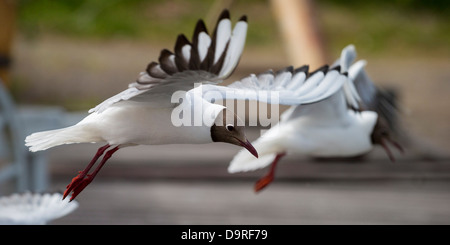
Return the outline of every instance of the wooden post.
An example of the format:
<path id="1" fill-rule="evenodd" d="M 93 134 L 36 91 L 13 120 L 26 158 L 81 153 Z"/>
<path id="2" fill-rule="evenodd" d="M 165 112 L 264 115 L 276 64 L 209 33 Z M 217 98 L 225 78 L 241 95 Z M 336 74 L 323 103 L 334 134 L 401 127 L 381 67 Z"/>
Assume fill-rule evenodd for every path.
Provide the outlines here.
<path id="1" fill-rule="evenodd" d="M 9 68 L 11 64 L 11 50 L 12 42 L 14 34 L 15 27 L 16 7 L 16 1 L 10 0 L 0 0 L 0 77 L 8 87 L 10 81 L 9 72 Z"/>
<path id="2" fill-rule="evenodd" d="M 280 32 L 284 41 L 284 46 L 291 64 L 295 67 L 306 64 L 310 64 L 310 70 L 314 69 L 326 64 L 327 60 L 322 39 L 317 27 L 316 18 L 313 3 L 311 0 L 271 0 L 271 4 L 275 17 L 279 24 Z"/>

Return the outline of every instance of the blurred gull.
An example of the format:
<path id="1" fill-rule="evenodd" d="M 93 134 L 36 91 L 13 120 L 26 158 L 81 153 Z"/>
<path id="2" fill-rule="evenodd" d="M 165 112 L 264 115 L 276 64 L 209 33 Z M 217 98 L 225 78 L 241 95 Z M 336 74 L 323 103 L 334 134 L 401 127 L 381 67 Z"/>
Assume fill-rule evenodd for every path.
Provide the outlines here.
<path id="1" fill-rule="evenodd" d="M 21 194 L 14 194 L 10 196 L 0 198 L 0 225 L 43 225 L 55 219 L 60 218 L 74 211 L 78 206 L 78 202 L 70 202 L 67 200 L 61 200 L 63 195 L 58 193 L 50 194 L 49 193 L 43 194 L 33 194 L 29 192 Z"/>
<path id="2" fill-rule="evenodd" d="M 251 158 L 246 152 L 240 151 L 231 162 L 227 171 L 231 173 L 251 171 L 271 165 L 270 172 L 257 181 L 254 188 L 257 193 L 273 181 L 277 163 L 285 154 L 301 154 L 316 157 L 348 157 L 357 156 L 369 152 L 375 144 L 380 144 L 393 162 L 394 158 L 388 147 L 388 141 L 402 152 L 402 147 L 390 137 L 392 130 L 387 122 L 391 121 L 389 117 L 396 113 L 389 108 L 390 113 L 384 113 L 378 114 L 376 106 L 381 103 L 374 103 L 377 89 L 364 71 L 365 61 L 358 61 L 350 67 L 356 56 L 354 45 L 349 45 L 342 51 L 340 59 L 333 66 L 332 70 L 340 66 L 342 72 L 348 71 L 349 78 L 340 89 L 319 101 L 312 103 L 292 106 L 282 114 L 280 122 L 265 133 L 253 143 L 259 154 L 259 159 Z M 317 86 L 306 79 L 304 86 Z M 328 65 L 321 68 L 325 74 L 328 70 Z M 277 76 L 272 79 L 277 80 Z"/>

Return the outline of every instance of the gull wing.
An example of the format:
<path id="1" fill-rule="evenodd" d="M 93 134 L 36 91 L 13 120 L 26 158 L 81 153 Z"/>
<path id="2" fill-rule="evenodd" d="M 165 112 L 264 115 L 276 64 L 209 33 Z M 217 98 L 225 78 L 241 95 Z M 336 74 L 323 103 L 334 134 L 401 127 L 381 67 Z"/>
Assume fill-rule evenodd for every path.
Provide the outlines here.
<path id="1" fill-rule="evenodd" d="M 341 74 L 339 68 L 330 69 L 326 65 L 311 73 L 308 73 L 309 66 L 303 66 L 294 70 L 291 66 L 276 72 L 270 70 L 257 75 L 253 74 L 231 84 L 227 86 L 207 85 L 201 86 L 190 91 L 195 92 L 201 91 L 205 99 L 211 98 L 245 100 L 255 100 L 267 103 L 289 105 L 296 105 L 314 103 L 327 98 L 337 92 L 343 85 L 347 79 L 347 73 Z"/>
<path id="2" fill-rule="evenodd" d="M 147 66 L 145 71 L 141 72 L 137 78 L 136 82 L 129 84 L 129 88 L 118 94 L 106 100 L 89 111 L 90 113 L 95 112 L 100 113 L 110 106 L 120 101 L 129 100 L 145 101 L 160 100 L 168 101 L 165 103 L 170 103 L 170 95 L 176 91 L 181 90 L 187 91 L 193 88 L 195 83 L 206 83 L 215 84 L 219 83 L 231 75 L 239 62 L 244 47 L 247 30 L 247 16 L 242 16 L 232 30 L 230 16 L 228 10 L 224 10 L 218 20 L 212 35 L 209 35 L 203 20 L 198 21 L 193 34 L 192 41 L 188 40 L 185 35 L 181 34 L 178 36 L 173 52 L 166 49 L 162 50 L 159 57 L 158 62 L 153 61 Z"/>

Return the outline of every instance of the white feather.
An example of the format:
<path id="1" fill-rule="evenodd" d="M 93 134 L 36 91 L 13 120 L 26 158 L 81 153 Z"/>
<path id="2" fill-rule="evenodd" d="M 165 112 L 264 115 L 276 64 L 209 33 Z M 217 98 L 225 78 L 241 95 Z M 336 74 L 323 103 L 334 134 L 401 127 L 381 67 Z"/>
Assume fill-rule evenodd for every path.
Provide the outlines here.
<path id="1" fill-rule="evenodd" d="M 208 52 L 208 49 L 211 43 L 211 39 L 208 34 L 207 34 L 204 32 L 200 32 L 198 38 L 198 49 L 200 60 L 201 61 L 203 61 L 205 58 Z"/>
<path id="2" fill-rule="evenodd" d="M 182 55 L 186 62 L 189 62 L 190 58 L 191 50 L 191 46 L 189 45 L 184 45 L 182 48 Z"/>
<path id="3" fill-rule="evenodd" d="M 303 85 L 304 86 L 302 86 L 293 92 L 298 96 L 301 96 L 308 93 L 312 90 L 317 87 L 318 83 L 322 81 L 325 76 L 323 72 L 317 72 L 307 79 Z"/>
<path id="4" fill-rule="evenodd" d="M 291 81 L 287 87 L 288 90 L 292 90 L 294 91 L 301 87 L 302 86 L 304 81 L 305 81 L 306 75 L 306 73 L 302 72 L 298 72 L 300 73 L 297 73 L 293 76 Z"/>
<path id="5" fill-rule="evenodd" d="M 292 79 L 292 73 L 287 71 L 276 76 L 273 83 L 275 87 L 285 87 L 288 83 L 293 82 Z"/>
<path id="6" fill-rule="evenodd" d="M 248 26 L 247 22 L 243 21 L 239 21 L 234 27 L 233 31 L 227 52 L 227 56 L 225 57 L 224 64 L 219 74 L 219 77 L 228 77 L 237 65 L 238 63 L 244 48 L 247 31 Z"/>
<path id="7" fill-rule="evenodd" d="M 21 194 L 14 194 L 10 196 L 0 198 L 0 224 L 31 225 L 35 225 L 44 224 L 55 219 L 60 218 L 74 211 L 78 207 L 78 203 L 76 201 L 62 200 L 62 195 L 58 193 L 50 194 L 33 194 L 29 192 Z"/>
<path id="8" fill-rule="evenodd" d="M 218 63 L 217 62 L 224 51 L 225 47 L 229 40 L 231 36 L 231 21 L 228 19 L 223 19 L 217 24 L 216 43 L 215 52 L 214 63 Z"/>

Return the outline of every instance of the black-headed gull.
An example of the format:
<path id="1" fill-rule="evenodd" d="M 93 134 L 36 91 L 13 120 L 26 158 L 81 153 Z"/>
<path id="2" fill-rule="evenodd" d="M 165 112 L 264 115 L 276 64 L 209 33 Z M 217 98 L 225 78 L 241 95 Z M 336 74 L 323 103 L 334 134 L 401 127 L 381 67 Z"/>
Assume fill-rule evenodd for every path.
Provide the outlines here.
<path id="1" fill-rule="evenodd" d="M 172 101 L 172 95 L 178 91 L 190 91 L 196 83 L 204 83 L 217 84 L 231 75 L 239 61 L 244 47 L 247 30 L 247 16 L 242 16 L 232 29 L 228 10 L 224 10 L 218 20 L 213 33 L 210 37 L 202 19 L 197 22 L 191 43 L 184 35 L 180 34 L 175 42 L 174 53 L 166 49 L 161 51 L 158 62 L 151 62 L 143 73 L 142 71 L 136 81 L 130 84 L 128 89 L 108 99 L 89 111 L 89 115 L 77 124 L 66 128 L 34 133 L 27 137 L 25 141 L 30 150 L 34 152 L 44 150 L 58 145 L 89 142 L 107 142 L 104 146 L 100 147 L 92 160 L 83 171 L 78 174 L 67 187 L 63 199 L 73 191 L 71 201 L 91 182 L 104 164 L 119 148 L 136 145 L 175 144 L 195 144 L 215 142 L 224 142 L 241 146 L 247 149 L 256 157 L 257 153 L 246 137 L 242 126 L 234 124 L 241 121 L 232 113 L 226 113 L 226 107 L 210 103 L 195 94 L 184 92 L 182 98 L 183 112 L 195 112 L 196 108 L 201 108 L 200 114 L 208 113 L 212 119 L 198 125 L 187 127 L 175 126 L 172 119 L 173 108 L 178 108 L 179 101 Z M 104 153 L 103 158 L 91 175 L 87 173 Z"/>
<path id="2" fill-rule="evenodd" d="M 348 157 L 360 155 L 369 152 L 375 144 L 381 144 L 385 149 L 391 160 L 393 160 L 392 154 L 387 146 L 386 141 L 390 142 L 402 152 L 401 146 L 390 138 L 390 127 L 368 105 L 375 95 L 373 84 L 364 71 L 365 61 L 360 61 L 349 67 L 356 56 L 355 48 L 351 45 L 343 50 L 337 64 L 341 66 L 342 71 L 348 71 L 349 78 L 340 89 L 333 94 L 322 100 L 312 103 L 292 106 L 282 114 L 280 122 L 252 143 L 260 155 L 258 159 L 251 158 L 246 152 L 241 151 L 234 157 L 227 170 L 231 173 L 251 171 L 271 165 L 269 172 L 257 181 L 254 188 L 257 193 L 273 181 L 277 163 L 285 154 L 299 154 L 317 157 Z M 356 88 L 353 83 L 358 84 Z"/>
<path id="3" fill-rule="evenodd" d="M 258 76 L 253 75 L 226 86 L 215 86 L 231 74 L 237 65 L 244 46 L 247 28 L 247 20 L 245 16 L 240 18 L 232 31 L 228 11 L 224 10 L 220 17 L 212 36 L 209 36 L 202 20 L 198 22 L 191 42 L 183 35 L 179 35 L 175 45 L 175 53 L 163 49 L 159 58 L 159 63 L 153 62 L 149 64 L 145 72 L 142 72 L 135 83 L 130 84 L 128 89 L 108 99 L 89 111 L 91 114 L 75 125 L 67 128 L 35 133 L 26 138 L 26 145 L 33 151 L 44 150 L 58 145 L 87 142 L 106 142 L 106 146 L 100 147 L 92 160 L 85 169 L 78 174 L 67 187 L 64 198 L 73 191 L 71 201 L 92 181 L 101 168 L 114 152 L 123 147 L 136 145 L 173 144 L 196 144 L 216 142 L 224 142 L 244 147 L 256 158 L 258 153 L 247 139 L 243 130 L 244 123 L 233 112 L 218 104 L 210 103 L 217 99 L 256 100 L 268 103 L 293 105 L 316 102 L 333 94 L 345 84 L 347 77 L 339 72 L 339 66 L 327 72 L 319 70 L 308 77 L 308 83 L 304 83 L 307 73 L 306 67 L 293 70 L 291 66 L 279 72 L 274 80 L 274 73 L 268 72 Z M 95 163 L 104 154 L 103 158 L 92 174 L 87 174 Z M 273 97 L 261 96 L 269 93 L 277 94 Z"/>

